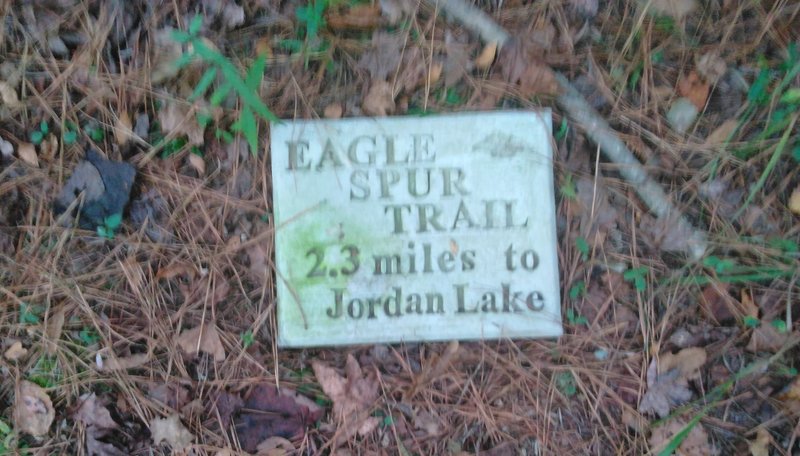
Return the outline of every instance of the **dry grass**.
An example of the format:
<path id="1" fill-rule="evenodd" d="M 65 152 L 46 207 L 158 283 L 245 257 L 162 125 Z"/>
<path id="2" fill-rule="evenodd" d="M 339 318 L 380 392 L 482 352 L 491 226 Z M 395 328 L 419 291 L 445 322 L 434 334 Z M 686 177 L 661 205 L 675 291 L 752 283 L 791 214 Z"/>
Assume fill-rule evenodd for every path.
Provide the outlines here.
<path id="1" fill-rule="evenodd" d="M 83 133 L 79 142 L 39 156 L 39 168 L 11 159 L 0 164 L 0 341 L 4 350 L 18 339 L 29 352 L 17 361 L 0 359 L 0 420 L 10 424 L 15 385 L 27 378 L 44 385 L 56 408 L 56 422 L 43 440 L 17 436 L 31 454 L 85 454 L 86 428 L 71 417 L 82 394 L 93 391 L 107 399 L 122 429 L 112 440 L 131 454 L 170 454 L 167 445 L 153 446 L 147 427 L 152 418 L 167 416 L 177 408 L 154 399 L 153 388 L 162 384 L 187 393 L 181 419 L 196 437 L 193 454 L 214 454 L 239 448 L 235 437 L 223 431 L 209 406 L 220 391 L 238 391 L 265 382 L 295 389 L 314 399 L 325 399 L 308 365 L 315 358 L 341 368 L 348 352 L 377 374 L 381 394 L 374 411 L 387 420 L 375 433 L 348 441 L 337 454 L 559 454 L 646 454 L 653 417 L 640 415 L 638 405 L 647 388 L 647 370 L 653 358 L 682 346 L 674 337 L 678 332 L 709 352 L 691 404 L 676 414 L 688 420 L 705 406 L 707 393 L 754 361 L 766 359 L 777 350 L 747 351 L 752 331 L 739 320 L 722 324 L 702 308 L 704 286 L 680 278 L 709 277 L 711 285 L 720 285 L 716 273 L 659 249 L 658 231 L 632 190 L 574 127 L 558 145 L 556 169 L 562 185 L 569 174 L 597 189 L 576 199 L 560 198 L 557 208 L 563 308 L 586 318 L 586 324 L 565 320 L 566 334 L 560 340 L 464 343 L 448 355 L 446 343 L 281 351 L 275 345 L 275 286 L 269 150 L 252 157 L 239 141 L 228 146 L 207 134 L 204 154 L 207 172 L 200 176 L 188 163 L 189 146 L 166 159 L 148 140 L 114 141 L 121 113 L 148 113 L 153 123 L 159 103 L 185 101 L 198 75 L 153 85 L 150 80 L 157 57 L 155 33 L 166 24 L 182 23 L 200 2 L 173 2 L 157 7 L 134 1 L 118 10 L 104 2 L 81 2 L 69 9 L 5 1 L 0 37 L 1 59 L 21 71 L 18 93 L 25 106 L 0 116 L 0 138 L 25 140 L 43 118 L 57 131 L 94 119 L 107 131 L 104 140 L 94 141 Z M 797 255 L 786 257 L 765 241 L 775 238 L 798 243 L 800 224 L 786 207 L 788 195 L 798 186 L 797 162 L 784 155 L 743 217 L 733 218 L 729 195 L 746 192 L 765 169 L 778 138 L 760 139 L 754 156 L 738 159 L 729 150 L 753 142 L 777 104 L 760 107 L 727 147 L 706 144 L 705 138 L 725 121 L 740 114 L 747 95 L 730 87 L 739 79 L 723 79 L 714 88 L 701 118 L 687 135 L 676 135 L 663 119 L 679 77 L 695 68 L 695 56 L 717 50 L 744 81 L 754 80 L 760 55 L 774 69 L 791 42 L 797 44 L 800 5 L 795 2 L 709 2 L 701 13 L 667 27 L 637 12 L 636 1 L 601 4 L 598 16 L 585 20 L 572 9 L 576 2 L 482 3 L 506 29 L 551 41 L 544 60 L 575 80 L 584 76 L 604 115 L 697 225 L 706 228 L 716 254 L 750 267 L 796 269 L 783 276 L 734 284 L 728 298 L 738 303 L 743 291 L 756 299 L 763 321 L 788 320 L 787 348 L 797 339 Z M 273 48 L 262 93 L 266 104 L 282 118 L 317 118 L 331 102 L 343 104 L 346 115 L 357 114 L 370 77 L 357 64 L 369 41 L 368 33 L 325 31 L 332 48 L 308 64 L 279 52 L 276 40 L 293 36 L 292 7 L 266 1 L 267 11 L 247 4 L 248 26 L 231 32 L 211 31 L 208 36 L 236 63 L 251 60 L 253 41 L 265 37 Z M 89 146 L 138 166 L 136 197 L 151 191 L 169 208 L 157 222 L 173 235 L 157 243 L 129 219 L 113 241 L 60 223 L 51 210 L 52 199 Z M 793 379 L 785 370 L 796 367 L 797 351 L 792 348 L 763 371 L 742 379 L 722 398 L 711 398 L 711 409 L 701 423 L 720 454 L 744 454 L 760 427 L 773 437 L 772 455 L 797 453 L 798 420 L 774 395 Z M 402 95 L 397 105 L 439 111 L 477 109 L 488 101 L 505 108 L 552 105 L 549 96 L 526 98 L 490 71 L 472 71 L 452 89 L 461 95 L 457 103 L 447 102 L 439 81 Z M 459 27 L 433 18 L 431 9 L 423 5 L 408 23 L 407 40 L 428 51 L 426 67 L 446 53 L 444 34 Z M 219 330 L 226 357 L 218 363 L 206 353 L 191 357 L 175 344 L 180 331 L 213 322 Z M 46 9 L 60 18 L 61 30 L 88 39 L 72 47 L 69 58 L 53 55 L 29 20 Z M 339 424 L 328 415 L 297 444 L 298 454 L 330 453 Z M 619 275 L 623 269 L 647 266 L 646 288 L 637 291 Z M 570 300 L 569 289 L 582 279 L 587 285 L 586 297 Z M 588 258 L 575 247 L 578 236 L 590 241 Z M 62 332 L 51 329 L 59 311 L 65 316 Z M 703 193 L 710 182 L 727 185 L 715 193 Z M 244 349 L 241 335 L 249 331 L 256 341 Z M 130 44 L 124 58 L 110 42 Z M 469 38 L 467 50 L 476 56 L 480 44 Z M 268 9 L 288 13 L 270 21 Z M 640 81 L 634 88 L 626 85 L 634 73 Z M 132 367 L 114 370 L 114 362 Z"/>

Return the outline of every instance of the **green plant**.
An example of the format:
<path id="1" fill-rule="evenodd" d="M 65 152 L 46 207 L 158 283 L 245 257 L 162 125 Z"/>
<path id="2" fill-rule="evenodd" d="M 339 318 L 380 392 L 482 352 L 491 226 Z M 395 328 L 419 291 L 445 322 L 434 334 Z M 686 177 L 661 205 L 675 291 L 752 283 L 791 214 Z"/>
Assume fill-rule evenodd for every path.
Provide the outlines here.
<path id="1" fill-rule="evenodd" d="M 569 130 L 569 126 L 566 117 L 562 117 L 562 120 L 559 128 L 554 135 L 555 141 L 559 141 L 563 140 L 566 136 Z"/>
<path id="2" fill-rule="evenodd" d="M 85 327 L 81 329 L 78 335 L 79 341 L 85 346 L 90 346 L 98 342 L 100 338 L 96 331 L 89 327 Z"/>
<path id="3" fill-rule="evenodd" d="M 588 325 L 588 319 L 584 316 L 577 314 L 573 309 L 569 308 L 566 312 L 567 318 L 570 324 L 574 326 L 579 325 Z"/>
<path id="4" fill-rule="evenodd" d="M 584 296 L 586 293 L 586 286 L 584 280 L 576 281 L 570 289 L 569 292 L 570 299 L 576 300 L 580 297 Z"/>
<path id="5" fill-rule="evenodd" d="M 759 326 L 760 325 L 760 321 L 757 317 L 750 315 L 744 317 L 743 322 L 746 327 L 751 328 L 755 328 Z"/>
<path id="6" fill-rule="evenodd" d="M 27 324 L 39 324 L 41 321 L 41 317 L 40 317 L 44 310 L 41 306 L 30 305 L 24 302 L 20 302 L 19 317 L 19 323 L 24 325 Z"/>
<path id="7" fill-rule="evenodd" d="M 623 279 L 634 284 L 635 288 L 638 292 L 642 292 L 646 290 L 647 284 L 646 280 L 649 269 L 645 266 L 636 268 L 632 268 L 624 272 L 623 275 Z"/>
<path id="8" fill-rule="evenodd" d="M 590 247 L 586 239 L 580 236 L 575 239 L 575 245 L 577 249 L 581 254 L 582 261 L 587 261 L 589 257 Z"/>
<path id="9" fill-rule="evenodd" d="M 178 66 L 182 67 L 199 58 L 208 65 L 189 98 L 190 101 L 203 96 L 220 74 L 224 82 L 213 91 L 208 101 L 213 106 L 219 106 L 228 94 L 232 91 L 236 93 L 242 106 L 237 120 L 232 127 L 233 131 L 241 133 L 247 141 L 254 156 L 258 155 L 258 124 L 256 115 L 267 121 L 278 121 L 278 119 L 260 99 L 258 90 L 262 79 L 266 63 L 265 55 L 259 56 L 248 70 L 243 78 L 233 63 L 221 53 L 207 44 L 199 34 L 202 23 L 202 16 L 195 16 L 191 22 L 188 31 L 173 31 L 173 39 L 184 44 L 189 44 L 191 50 L 179 59 Z M 202 126 L 208 123 L 211 119 L 200 117 L 197 122 Z"/>
<path id="10" fill-rule="evenodd" d="M 118 213 L 107 217 L 104 219 L 103 224 L 97 227 L 97 234 L 101 237 L 103 237 L 110 240 L 114 239 L 114 235 L 116 230 L 120 225 L 122 220 L 122 213 Z"/>
<path id="11" fill-rule="evenodd" d="M 295 9 L 295 15 L 300 25 L 298 29 L 298 39 L 286 39 L 281 42 L 281 46 L 293 52 L 305 54 L 305 65 L 308 65 L 309 52 L 323 51 L 328 47 L 328 43 L 318 38 L 320 30 L 326 26 L 325 13 L 329 5 L 329 0 L 312 0 L 305 6 L 300 6 Z"/>
<path id="12" fill-rule="evenodd" d="M 39 358 L 34 366 L 29 373 L 29 380 L 37 384 L 43 388 L 52 388 L 57 386 L 62 376 L 61 369 L 59 366 L 58 359 L 54 356 L 43 355 Z"/>
<path id="13" fill-rule="evenodd" d="M 30 135 L 30 139 L 33 144 L 38 145 L 42 142 L 44 138 L 49 132 L 49 127 L 48 123 L 44 120 L 42 120 L 38 130 L 34 130 Z"/>
<path id="14" fill-rule="evenodd" d="M 564 181 L 560 187 L 560 193 L 565 197 L 572 200 L 577 200 L 577 190 L 576 185 L 573 179 L 573 175 L 571 173 L 567 173 L 564 178 Z"/>
<path id="15" fill-rule="evenodd" d="M 556 386 L 558 390 L 568 397 L 574 396 L 577 392 L 577 388 L 576 384 L 575 379 L 571 371 L 567 371 L 563 372 L 560 372 L 555 376 Z"/>
<path id="16" fill-rule="evenodd" d="M 735 264 L 732 260 L 726 259 L 721 259 L 718 257 L 712 255 L 707 257 L 703 259 L 703 265 L 714 270 L 716 273 L 723 274 L 729 272 L 735 268 Z"/>
<path id="17" fill-rule="evenodd" d="M 250 347 L 254 342 L 255 340 L 253 334 L 251 330 L 247 330 L 247 331 L 241 333 L 240 336 L 240 340 L 241 338 L 243 348 L 246 349 Z"/>
<path id="18" fill-rule="evenodd" d="M 70 145 L 76 142 L 78 137 L 77 127 L 71 122 L 67 122 L 65 125 L 65 129 L 62 133 L 62 142 L 66 145 Z"/>

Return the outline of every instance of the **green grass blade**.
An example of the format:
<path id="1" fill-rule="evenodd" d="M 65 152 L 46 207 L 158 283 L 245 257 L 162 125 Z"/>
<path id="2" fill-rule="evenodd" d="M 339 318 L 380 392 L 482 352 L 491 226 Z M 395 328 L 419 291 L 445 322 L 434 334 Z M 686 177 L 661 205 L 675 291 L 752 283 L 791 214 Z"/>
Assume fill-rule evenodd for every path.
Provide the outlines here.
<path id="1" fill-rule="evenodd" d="M 258 155 L 258 130 L 257 121 L 251 109 L 249 109 L 246 105 L 242 110 L 240 117 L 235 126 L 237 131 L 240 131 L 247 141 L 254 157 Z"/>
<path id="2" fill-rule="evenodd" d="M 221 103 L 231 90 L 232 88 L 231 83 L 225 82 L 216 88 L 209 99 L 210 104 L 215 107 L 220 105 Z"/>
<path id="3" fill-rule="evenodd" d="M 777 164 L 783 152 L 787 145 L 795 124 L 798 118 L 798 114 L 795 114 L 789 126 L 785 129 L 784 133 L 776 147 L 764 171 L 757 182 L 752 188 L 747 198 L 742 206 L 734 215 L 734 219 L 739 217 L 749 205 L 764 185 L 767 179 Z"/>
<path id="4" fill-rule="evenodd" d="M 246 76 L 246 83 L 247 87 L 251 89 L 255 94 L 258 94 L 259 85 L 262 79 L 265 68 L 266 62 L 266 56 L 262 53 L 255 61 L 249 70 Z"/>
<path id="5" fill-rule="evenodd" d="M 658 453 L 658 456 L 671 456 L 680 446 L 692 430 L 707 413 L 709 407 L 705 407 L 701 412 L 694 416 L 690 422 L 679 432 L 672 438 L 667 446 L 663 450 Z"/>
<path id="6" fill-rule="evenodd" d="M 217 73 L 217 68 L 213 67 L 209 67 L 203 74 L 194 90 L 187 100 L 194 101 L 205 93 L 214 81 L 216 77 Z"/>

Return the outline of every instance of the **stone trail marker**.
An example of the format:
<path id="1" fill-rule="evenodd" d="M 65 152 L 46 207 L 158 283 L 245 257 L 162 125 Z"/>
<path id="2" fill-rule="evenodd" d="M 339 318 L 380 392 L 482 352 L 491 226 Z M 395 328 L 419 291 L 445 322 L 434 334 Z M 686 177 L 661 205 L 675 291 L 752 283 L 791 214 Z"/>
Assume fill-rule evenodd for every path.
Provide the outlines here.
<path id="1" fill-rule="evenodd" d="M 531 112 L 470 113 L 421 117 L 359 118 L 336 120 L 286 121 L 272 125 L 271 144 L 276 240 L 279 346 L 287 347 L 450 340 L 551 337 L 562 335 L 555 222 L 550 110 Z"/>

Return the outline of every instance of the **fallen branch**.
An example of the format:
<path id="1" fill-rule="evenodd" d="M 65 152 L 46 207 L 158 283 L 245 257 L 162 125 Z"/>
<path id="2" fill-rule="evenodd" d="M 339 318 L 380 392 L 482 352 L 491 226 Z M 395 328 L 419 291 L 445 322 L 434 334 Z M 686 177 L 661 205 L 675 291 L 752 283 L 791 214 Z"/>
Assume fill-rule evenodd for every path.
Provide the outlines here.
<path id="1" fill-rule="evenodd" d="M 561 90 L 556 100 L 558 104 L 572 120 L 583 128 L 587 136 L 598 145 L 600 149 L 609 160 L 619 165 L 621 175 L 632 185 L 644 202 L 655 215 L 665 220 L 675 219 L 674 229 L 681 233 L 687 233 L 685 250 L 695 261 L 703 257 L 707 247 L 704 234 L 693 227 L 669 198 L 658 183 L 649 176 L 642 165 L 625 144 L 596 110 L 591 107 L 585 99 L 572 85 L 567 78 L 556 72 L 556 78 Z M 511 35 L 484 12 L 462 0 L 427 0 L 488 43 L 497 43 L 500 48 L 511 40 Z"/>

